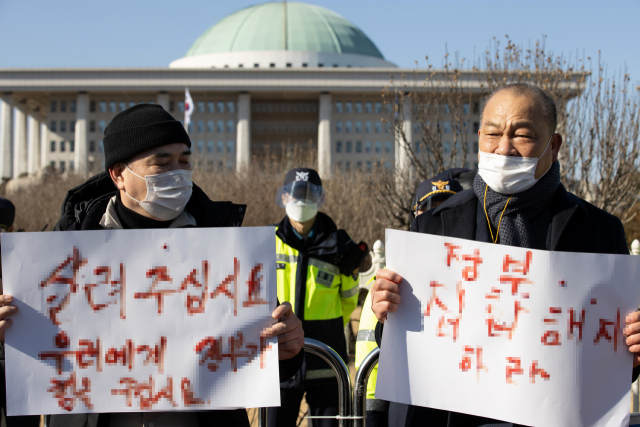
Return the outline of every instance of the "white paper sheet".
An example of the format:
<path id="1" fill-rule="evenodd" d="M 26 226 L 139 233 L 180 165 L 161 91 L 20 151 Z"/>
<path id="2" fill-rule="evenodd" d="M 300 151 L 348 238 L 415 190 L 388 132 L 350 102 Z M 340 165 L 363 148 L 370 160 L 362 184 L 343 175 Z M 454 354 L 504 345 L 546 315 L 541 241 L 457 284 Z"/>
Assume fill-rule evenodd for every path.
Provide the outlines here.
<path id="1" fill-rule="evenodd" d="M 272 226 L 256 228 L 230 228 L 98 231 L 2 234 L 2 263 L 4 292 L 12 295 L 19 310 L 5 336 L 8 415 L 98 412 L 155 411 L 274 406 L 280 406 L 277 339 L 260 341 L 260 331 L 274 322 L 270 315 L 276 304 L 275 238 Z"/>
<path id="2" fill-rule="evenodd" d="M 401 301 L 397 312 L 389 314 L 384 329 L 376 393 L 377 398 L 421 406 L 471 414 L 527 425 L 550 427 L 583 426 L 619 426 L 628 425 L 632 363 L 622 332 L 626 314 L 637 309 L 640 302 L 640 257 L 539 251 L 415 233 L 386 230 L 386 267 L 404 277 L 400 287 Z"/>

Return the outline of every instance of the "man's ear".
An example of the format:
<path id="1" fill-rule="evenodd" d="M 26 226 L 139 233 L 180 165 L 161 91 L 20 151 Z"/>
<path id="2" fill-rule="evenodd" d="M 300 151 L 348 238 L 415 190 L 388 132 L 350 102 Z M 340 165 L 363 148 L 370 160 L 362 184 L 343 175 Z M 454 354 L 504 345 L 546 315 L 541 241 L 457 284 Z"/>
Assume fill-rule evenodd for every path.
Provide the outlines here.
<path id="1" fill-rule="evenodd" d="M 563 142 L 562 137 L 560 134 L 557 133 L 552 136 L 551 142 L 552 154 L 552 161 L 557 161 L 560 148 Z"/>
<path id="2" fill-rule="evenodd" d="M 119 190 L 125 190 L 124 183 L 123 173 L 126 168 L 123 163 L 117 163 L 109 168 L 109 174 L 112 180 L 116 186 Z"/>

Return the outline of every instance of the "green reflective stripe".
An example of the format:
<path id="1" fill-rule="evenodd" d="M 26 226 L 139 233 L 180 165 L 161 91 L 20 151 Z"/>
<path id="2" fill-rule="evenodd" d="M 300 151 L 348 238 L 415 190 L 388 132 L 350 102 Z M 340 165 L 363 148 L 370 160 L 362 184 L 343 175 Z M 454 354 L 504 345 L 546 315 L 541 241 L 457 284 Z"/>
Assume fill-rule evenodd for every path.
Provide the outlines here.
<path id="1" fill-rule="evenodd" d="M 355 286 L 351 288 L 351 289 L 343 291 L 340 292 L 340 297 L 344 299 L 349 298 L 355 295 L 359 292 L 359 287 L 357 286 Z"/>
<path id="2" fill-rule="evenodd" d="M 279 262 L 292 263 L 296 263 L 297 261 L 297 257 L 293 255 L 283 254 L 276 254 L 276 261 Z"/>
<path id="3" fill-rule="evenodd" d="M 366 410 L 369 411 L 373 411 L 388 412 L 389 406 L 389 402 L 384 400 L 376 399 L 366 399 Z"/>
<path id="4" fill-rule="evenodd" d="M 335 372 L 331 369 L 319 369 L 317 370 L 311 370 L 306 372 L 305 379 L 310 380 L 317 379 L 330 378 L 334 378 L 335 376 Z"/>
<path id="5" fill-rule="evenodd" d="M 310 258 L 309 261 L 309 265 L 317 267 L 318 269 L 326 271 L 335 275 L 339 275 L 340 271 L 338 267 L 329 263 L 314 258 Z"/>
<path id="6" fill-rule="evenodd" d="M 375 342 L 375 331 L 373 330 L 359 330 L 357 334 L 356 341 L 370 341 Z"/>

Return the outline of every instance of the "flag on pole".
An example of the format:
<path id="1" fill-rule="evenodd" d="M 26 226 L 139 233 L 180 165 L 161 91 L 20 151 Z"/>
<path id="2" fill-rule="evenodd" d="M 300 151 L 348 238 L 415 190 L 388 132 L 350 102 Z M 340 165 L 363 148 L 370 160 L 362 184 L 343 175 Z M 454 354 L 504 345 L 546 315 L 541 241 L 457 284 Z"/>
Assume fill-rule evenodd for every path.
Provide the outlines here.
<path id="1" fill-rule="evenodd" d="M 185 127 L 188 131 L 189 123 L 190 125 L 191 114 L 193 113 L 194 107 L 193 101 L 192 99 L 188 88 L 185 88 L 185 106 L 184 110 L 185 114 L 185 120 L 184 118 Z"/>

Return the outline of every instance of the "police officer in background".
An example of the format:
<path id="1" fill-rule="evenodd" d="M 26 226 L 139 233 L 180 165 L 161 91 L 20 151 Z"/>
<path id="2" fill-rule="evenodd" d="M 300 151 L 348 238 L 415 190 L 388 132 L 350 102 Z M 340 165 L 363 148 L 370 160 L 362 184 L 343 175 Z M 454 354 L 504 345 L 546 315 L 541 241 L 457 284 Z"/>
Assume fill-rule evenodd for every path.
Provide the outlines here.
<path id="1" fill-rule="evenodd" d="M 344 230 L 339 230 L 331 218 L 317 210 L 324 205 L 325 196 L 320 177 L 315 170 L 307 168 L 297 168 L 289 171 L 285 176 L 284 184 L 277 193 L 276 204 L 286 209 L 286 215 L 276 227 L 276 244 L 278 295 L 279 300 L 291 302 L 297 317 L 302 320 L 306 338 L 319 340 L 334 349 L 346 362 L 348 357 L 343 329 L 357 303 L 358 293 L 358 268 L 368 253 L 366 243 L 355 244 Z M 281 408 L 269 408 L 269 425 L 281 427 L 295 426 L 304 392 L 312 416 L 336 416 L 338 412 L 338 395 L 337 382 L 333 370 L 317 356 L 306 354 L 303 367 L 293 379 L 281 385 Z M 312 419 L 312 426 L 337 426 L 337 419 Z"/>
<path id="2" fill-rule="evenodd" d="M 418 185 L 412 204 L 412 212 L 415 217 L 429 210 L 434 209 L 446 200 L 462 190 L 462 186 L 457 179 L 462 175 L 470 173 L 470 169 L 462 168 L 453 168 L 445 171 L 428 180 L 424 181 Z M 377 378 L 378 365 L 376 365 L 370 374 L 367 385 L 366 402 L 366 427 L 382 427 L 404 425 L 404 423 L 397 424 L 393 412 L 401 411 L 390 411 L 390 402 L 374 398 Z M 358 370 L 365 357 L 378 346 L 375 340 L 375 328 L 378 321 L 371 307 L 371 293 L 369 293 L 362 308 L 355 349 L 355 366 Z M 367 286 L 371 286 L 375 280 L 375 275 L 367 282 Z"/>

